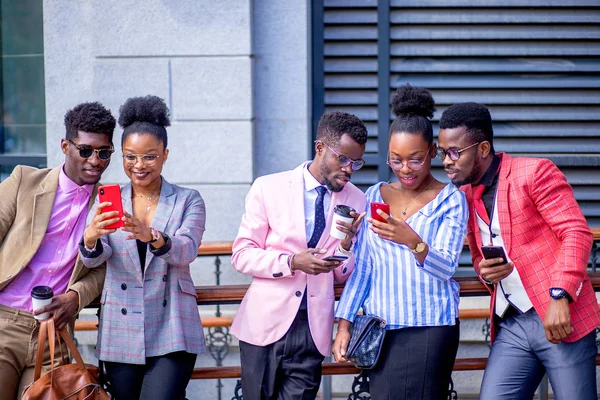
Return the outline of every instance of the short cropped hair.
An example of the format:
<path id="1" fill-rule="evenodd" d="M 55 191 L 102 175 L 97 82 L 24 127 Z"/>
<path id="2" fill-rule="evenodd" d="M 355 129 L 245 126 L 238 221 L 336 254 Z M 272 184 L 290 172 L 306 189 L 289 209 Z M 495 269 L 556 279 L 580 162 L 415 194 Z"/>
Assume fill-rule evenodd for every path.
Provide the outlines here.
<path id="1" fill-rule="evenodd" d="M 66 129 L 66 139 L 70 140 L 78 138 L 78 131 L 93 133 L 99 133 L 108 135 L 111 143 L 114 131 L 116 125 L 116 121 L 111 112 L 98 102 L 81 103 L 69 111 L 65 114 L 64 121 Z"/>
<path id="2" fill-rule="evenodd" d="M 488 141 L 494 154 L 493 141 L 493 131 L 491 115 L 487 107 L 481 104 L 472 102 L 466 102 L 464 103 L 458 103 L 451 106 L 443 112 L 440 121 L 440 129 L 452 129 L 464 126 L 471 142 L 475 143 L 484 141 Z"/>
<path id="3" fill-rule="evenodd" d="M 368 134 L 367 129 L 364 123 L 355 115 L 343 112 L 331 112 L 323 115 L 319 122 L 317 132 L 317 139 L 326 142 L 331 145 L 337 144 L 342 136 L 344 134 L 348 134 L 353 140 L 359 144 L 363 144 L 367 142 Z"/>

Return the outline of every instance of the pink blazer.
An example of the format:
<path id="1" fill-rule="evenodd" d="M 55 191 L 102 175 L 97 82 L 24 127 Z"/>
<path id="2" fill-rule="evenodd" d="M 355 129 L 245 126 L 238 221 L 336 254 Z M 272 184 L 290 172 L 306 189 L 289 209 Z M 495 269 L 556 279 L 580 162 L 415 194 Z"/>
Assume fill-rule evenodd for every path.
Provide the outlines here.
<path id="1" fill-rule="evenodd" d="M 333 271 L 326 274 L 308 275 L 301 271 L 291 272 L 287 264 L 288 256 L 306 250 L 307 244 L 305 229 L 303 168 L 306 162 L 293 170 L 261 177 L 254 182 L 246 198 L 246 208 L 237 237 L 233 245 L 232 263 L 239 272 L 253 276 L 253 280 L 240 306 L 230 331 L 241 340 L 254 345 L 263 346 L 276 342 L 288 331 L 298 311 L 305 285 L 307 289 L 308 316 L 311 333 L 316 346 L 323 355 L 328 355 L 331 350 L 334 304 L 334 281 L 343 283 L 354 269 L 354 257 L 350 258 Z M 349 182 L 341 192 L 333 193 L 327 217 L 327 225 L 317 246 L 328 251 L 323 257 L 334 253 L 340 241 L 329 236 L 334 206 L 341 203 L 350 206 L 360 212 L 365 210 L 366 200 L 363 192 Z"/>

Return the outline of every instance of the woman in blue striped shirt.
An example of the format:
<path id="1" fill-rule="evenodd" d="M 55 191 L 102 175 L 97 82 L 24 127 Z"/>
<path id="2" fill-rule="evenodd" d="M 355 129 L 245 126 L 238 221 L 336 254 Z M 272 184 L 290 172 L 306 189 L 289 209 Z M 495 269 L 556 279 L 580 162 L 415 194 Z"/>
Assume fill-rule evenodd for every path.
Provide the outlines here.
<path id="1" fill-rule="evenodd" d="M 467 204 L 463 193 L 451 184 L 446 185 L 436 180 L 431 173 L 431 158 L 435 157 L 431 119 L 435 110 L 433 98 L 428 90 L 405 85 L 398 89 L 392 101 L 393 109 L 398 118 L 391 124 L 388 163 L 398 181 L 393 183 L 381 182 L 369 188 L 366 193 L 367 201 L 389 203 L 391 215 L 377 211 L 388 223 L 375 221 L 372 215 L 364 220 L 355 245 L 356 268 L 347 282 L 336 311 L 336 317 L 339 321 L 333 352 L 338 363 L 347 361 L 344 357 L 350 337 L 349 331 L 355 316 L 362 306 L 364 314 L 377 316 L 386 320 L 386 335 L 378 362 L 369 372 L 371 395 L 374 400 L 397 399 L 447 399 L 448 385 L 459 342 L 458 310 L 459 296 L 459 285 L 452 279 L 463 245 L 468 214 Z"/>

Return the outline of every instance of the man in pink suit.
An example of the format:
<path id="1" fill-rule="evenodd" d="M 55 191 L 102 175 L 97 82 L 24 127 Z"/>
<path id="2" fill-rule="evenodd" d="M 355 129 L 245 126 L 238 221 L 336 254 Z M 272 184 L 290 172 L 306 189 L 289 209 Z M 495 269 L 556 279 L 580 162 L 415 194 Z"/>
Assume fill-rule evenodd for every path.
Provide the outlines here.
<path id="1" fill-rule="evenodd" d="M 492 347 L 482 383 L 480 399 L 531 399 L 544 374 L 548 374 L 556 399 L 596 399 L 595 330 L 600 323 L 600 309 L 586 270 L 592 244 L 592 235 L 564 175 L 550 160 L 533 158 L 512 158 L 504 153 L 494 153 L 491 115 L 486 107 L 476 103 L 459 103 L 448 108 L 441 116 L 438 153 L 452 182 L 463 187 L 469 204 L 470 212 L 467 235 L 475 269 L 491 294 Z M 484 257 L 482 246 L 501 246 L 507 258 Z"/>
<path id="2" fill-rule="evenodd" d="M 361 120 L 351 114 L 336 112 L 323 115 L 319 122 L 314 161 L 304 163 L 293 170 L 261 177 L 254 182 L 246 199 L 246 209 L 233 249 L 232 263 L 238 271 L 252 276 L 253 280 L 234 320 L 231 331 L 240 339 L 243 396 L 245 400 L 280 399 L 315 399 L 320 384 L 322 360 L 331 350 L 334 300 L 334 282 L 345 282 L 354 267 L 354 258 L 350 251 L 353 239 L 364 213 L 366 202 L 364 194 L 349 181 L 352 173 L 364 165 L 363 155 L 367 138 L 367 129 Z M 354 208 L 352 223 L 339 223 L 336 228 L 347 234 L 342 241 L 329 235 L 335 206 L 344 205 Z M 343 255 L 349 257 L 344 262 L 327 261 L 322 258 L 333 255 Z"/>

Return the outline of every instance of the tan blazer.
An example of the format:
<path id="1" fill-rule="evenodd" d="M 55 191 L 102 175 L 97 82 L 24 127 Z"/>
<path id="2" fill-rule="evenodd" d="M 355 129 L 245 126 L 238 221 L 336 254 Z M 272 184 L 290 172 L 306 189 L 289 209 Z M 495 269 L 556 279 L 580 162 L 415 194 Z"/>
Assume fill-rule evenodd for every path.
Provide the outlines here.
<path id="1" fill-rule="evenodd" d="M 23 166 L 17 166 L 9 177 L 0 183 L 0 290 L 7 286 L 9 282 L 23 270 L 29 263 L 38 250 L 47 229 L 58 185 L 58 180 L 61 166 L 51 169 L 39 169 Z M 69 282 L 68 289 L 75 291 L 79 294 L 79 311 L 100 295 L 104 283 L 105 266 L 91 270 L 84 267 L 78 256 Z M 95 201 L 98 183 L 94 188 L 88 207 L 88 211 Z"/>

